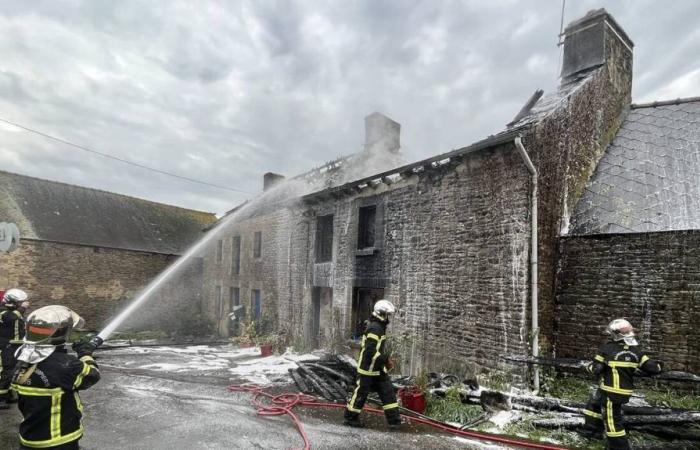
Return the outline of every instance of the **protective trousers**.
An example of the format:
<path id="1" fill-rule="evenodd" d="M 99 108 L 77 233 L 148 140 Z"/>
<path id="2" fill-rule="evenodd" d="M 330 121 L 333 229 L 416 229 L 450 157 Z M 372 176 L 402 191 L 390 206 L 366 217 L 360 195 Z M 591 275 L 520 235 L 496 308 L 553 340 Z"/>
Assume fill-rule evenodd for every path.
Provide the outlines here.
<path id="1" fill-rule="evenodd" d="M 10 401 L 13 393 L 9 390 L 11 381 L 16 361 L 14 354 L 19 346 L 17 345 L 9 344 L 2 347 L 0 351 L 0 404 L 6 403 Z"/>
<path id="2" fill-rule="evenodd" d="M 391 425 L 400 424 L 399 406 L 396 399 L 396 395 L 390 378 L 385 372 L 377 376 L 372 376 L 358 375 L 356 385 L 351 397 L 347 405 L 344 416 L 347 421 L 357 421 L 368 396 L 370 392 L 376 392 L 381 400 L 387 422 Z"/>
<path id="3" fill-rule="evenodd" d="M 622 410 L 623 403 L 617 402 L 613 402 L 604 391 L 598 389 L 590 398 L 584 410 L 585 418 L 585 428 L 591 431 L 598 432 L 605 432 L 607 442 L 606 449 L 615 450 L 630 450 L 630 446 L 626 430 L 624 426 L 624 420 Z"/>

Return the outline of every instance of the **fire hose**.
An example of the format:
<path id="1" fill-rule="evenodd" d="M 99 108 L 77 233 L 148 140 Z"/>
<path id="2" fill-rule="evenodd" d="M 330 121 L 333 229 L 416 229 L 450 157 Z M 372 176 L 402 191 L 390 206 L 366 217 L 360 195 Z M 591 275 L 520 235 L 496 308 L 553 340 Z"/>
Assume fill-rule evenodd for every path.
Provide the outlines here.
<path id="1" fill-rule="evenodd" d="M 267 416 L 289 415 L 293 421 L 304 442 L 303 450 L 311 450 L 311 443 L 302 423 L 299 417 L 293 410 L 295 406 L 344 409 L 346 405 L 334 403 L 322 402 L 315 397 L 300 393 L 286 393 L 275 395 L 265 392 L 263 387 L 254 384 L 228 385 L 228 390 L 232 392 L 245 392 L 253 394 L 251 402 L 256 408 L 258 416 Z M 428 418 L 415 417 L 403 415 L 409 421 L 430 426 L 444 432 L 463 437 L 471 438 L 525 448 L 544 450 L 566 450 L 565 447 L 519 439 L 482 432 L 463 430 L 458 429 Z M 378 409 L 366 407 L 363 410 L 373 414 L 384 415 L 383 411 Z M 262 401 L 267 398 L 267 402 Z"/>

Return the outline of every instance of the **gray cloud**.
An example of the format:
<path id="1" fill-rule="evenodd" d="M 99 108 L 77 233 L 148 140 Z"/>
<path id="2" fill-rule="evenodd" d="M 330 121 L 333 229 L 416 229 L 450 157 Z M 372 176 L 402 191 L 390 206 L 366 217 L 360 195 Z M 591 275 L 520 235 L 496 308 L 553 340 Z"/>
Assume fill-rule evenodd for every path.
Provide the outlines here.
<path id="1" fill-rule="evenodd" d="M 404 159 L 415 160 L 465 145 L 502 129 L 536 88 L 553 89 L 557 83 L 560 2 L 522 1 L 440 1 L 411 4 L 402 1 L 314 2 L 232 2 L 64 1 L 0 2 L 0 116 L 96 149 L 183 175 L 250 191 L 260 190 L 262 172 L 273 171 L 293 175 L 341 155 L 360 150 L 363 140 L 363 116 L 378 109 L 401 123 Z M 568 2 L 565 21 L 570 21 L 595 8 L 605 5 L 635 41 L 635 101 L 700 94 L 700 33 L 696 28 L 698 15 L 695 1 L 586 1 Z M 0 126 L 0 166 L 5 170 L 98 188 L 193 208 L 222 212 L 250 196 L 179 181 L 84 153 L 5 126 Z"/>

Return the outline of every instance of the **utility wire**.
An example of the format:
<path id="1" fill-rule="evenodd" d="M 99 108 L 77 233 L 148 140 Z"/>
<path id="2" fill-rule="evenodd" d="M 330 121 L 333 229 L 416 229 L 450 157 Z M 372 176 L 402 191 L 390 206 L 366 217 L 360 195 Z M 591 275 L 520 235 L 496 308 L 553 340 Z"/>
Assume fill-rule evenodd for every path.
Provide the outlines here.
<path id="1" fill-rule="evenodd" d="M 169 172 L 124 159 L 105 153 L 100 152 L 84 146 L 70 142 L 34 129 L 24 126 L 2 118 L 0 118 L 0 122 L 3 122 L 24 130 L 72 147 L 94 154 L 147 170 L 179 179 L 199 184 L 235 192 L 254 195 L 254 193 L 242 190 L 194 179 Z"/>

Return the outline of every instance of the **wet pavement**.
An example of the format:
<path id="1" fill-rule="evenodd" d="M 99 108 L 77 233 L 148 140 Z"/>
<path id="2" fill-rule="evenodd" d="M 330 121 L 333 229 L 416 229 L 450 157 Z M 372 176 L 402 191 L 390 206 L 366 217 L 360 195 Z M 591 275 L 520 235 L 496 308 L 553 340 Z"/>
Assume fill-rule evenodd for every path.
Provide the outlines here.
<path id="1" fill-rule="evenodd" d="M 238 350 L 233 347 L 199 347 L 179 348 L 158 347 L 99 352 L 98 359 L 103 377 L 97 385 L 81 394 L 85 407 L 85 435 L 81 442 L 81 449 L 143 449 L 159 450 L 190 449 L 279 449 L 302 448 L 303 442 L 289 416 L 259 417 L 250 402 L 250 394 L 228 392 L 227 384 L 267 380 L 273 392 L 296 391 L 288 382 L 286 371 L 288 366 L 293 366 L 294 355 L 258 358 L 253 350 Z M 389 431 L 381 417 L 366 417 L 367 428 L 359 430 L 341 425 L 343 410 L 296 408 L 314 449 L 495 449 L 504 447 L 474 442 L 440 433 L 426 427 L 409 426 L 399 431 Z M 21 418 L 17 408 L 0 412 L 0 449 L 15 449 L 17 428 Z"/>

